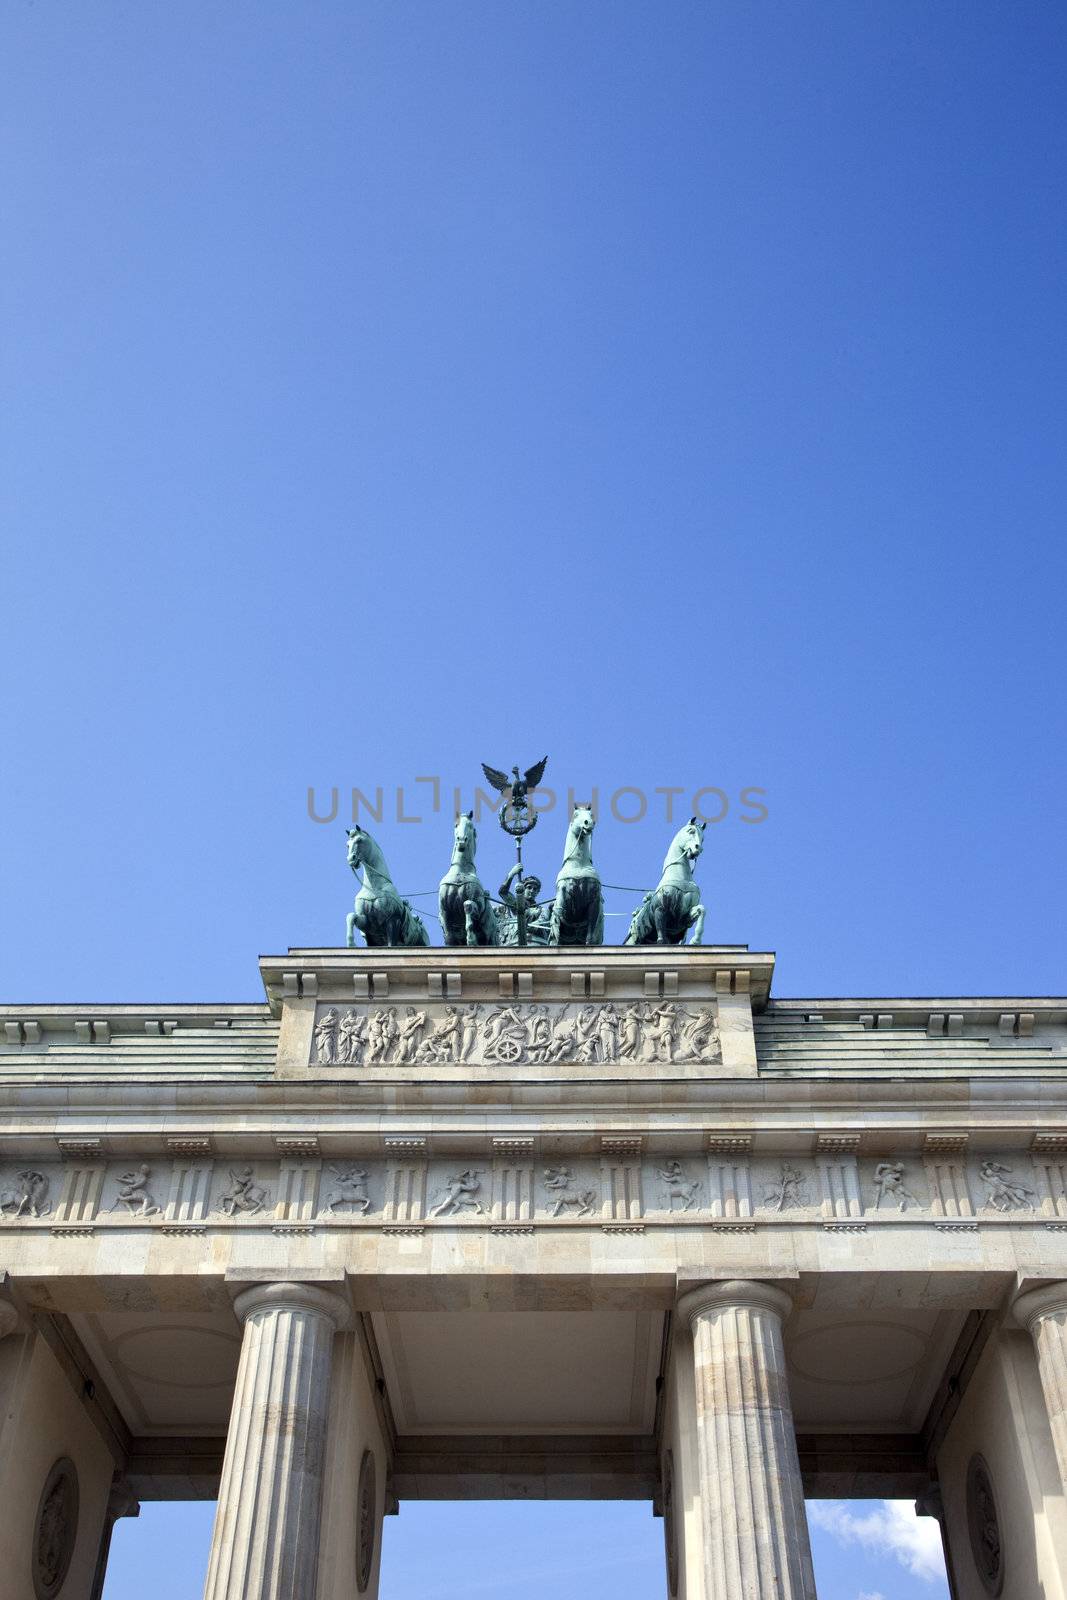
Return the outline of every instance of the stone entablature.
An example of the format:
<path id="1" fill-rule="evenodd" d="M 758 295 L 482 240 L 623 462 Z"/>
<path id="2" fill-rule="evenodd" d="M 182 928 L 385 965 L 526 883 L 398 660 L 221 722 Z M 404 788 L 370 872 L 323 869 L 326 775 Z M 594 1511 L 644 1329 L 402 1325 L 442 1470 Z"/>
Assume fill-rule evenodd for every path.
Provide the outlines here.
<path id="1" fill-rule="evenodd" d="M 277 1138 L 278 1158 L 248 1160 L 213 1152 L 213 1140 L 174 1139 L 187 1152 L 177 1159 L 102 1160 L 89 1139 L 66 1141 L 66 1161 L 0 1161 L 0 1233 L 37 1229 L 107 1232 L 137 1226 L 172 1232 L 264 1228 L 387 1228 L 397 1222 L 476 1227 L 514 1221 L 541 1226 L 635 1222 L 663 1228 L 741 1223 L 753 1230 L 779 1227 L 972 1229 L 1037 1223 L 1067 1231 L 1067 1147 L 1033 1152 L 968 1153 L 966 1138 L 928 1140 L 926 1150 L 905 1158 L 859 1154 L 859 1135 L 823 1135 L 804 1153 L 754 1155 L 745 1137 L 710 1138 L 706 1153 L 648 1154 L 641 1136 L 601 1136 L 599 1157 L 566 1153 L 533 1136 L 494 1136 L 478 1151 L 435 1155 L 426 1137 L 386 1136 L 381 1158 L 322 1153 L 319 1138 Z"/>

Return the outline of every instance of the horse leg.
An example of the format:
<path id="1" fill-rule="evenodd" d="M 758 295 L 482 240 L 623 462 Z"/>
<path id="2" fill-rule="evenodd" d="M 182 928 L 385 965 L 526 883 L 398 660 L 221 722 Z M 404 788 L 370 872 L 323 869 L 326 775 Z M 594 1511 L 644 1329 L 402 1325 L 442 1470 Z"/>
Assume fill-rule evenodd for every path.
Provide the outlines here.
<path id="1" fill-rule="evenodd" d="M 356 919 L 356 913 L 354 911 L 347 913 L 346 922 L 346 942 L 348 948 L 354 948 L 356 944 L 355 932 L 357 924 Z"/>
<path id="2" fill-rule="evenodd" d="M 693 932 L 689 942 L 694 945 L 701 945 L 702 941 L 706 910 L 703 904 L 698 904 L 690 915 L 690 922 Z"/>
<path id="3" fill-rule="evenodd" d="M 468 946 L 473 946 L 479 943 L 476 922 L 476 905 L 473 900 L 465 899 L 463 903 L 465 934 L 465 941 Z"/>
<path id="4" fill-rule="evenodd" d="M 669 942 L 666 909 L 663 898 L 657 895 L 652 904 L 652 911 L 656 934 L 656 944 L 664 944 Z"/>
<path id="5" fill-rule="evenodd" d="M 439 920 L 445 946 L 451 946 L 458 942 L 455 933 L 455 927 L 452 911 L 450 891 L 448 886 L 443 885 L 439 892 Z"/>
<path id="6" fill-rule="evenodd" d="M 586 941 L 587 945 L 599 946 L 603 941 L 603 901 L 599 886 L 596 886 L 590 905 Z"/>

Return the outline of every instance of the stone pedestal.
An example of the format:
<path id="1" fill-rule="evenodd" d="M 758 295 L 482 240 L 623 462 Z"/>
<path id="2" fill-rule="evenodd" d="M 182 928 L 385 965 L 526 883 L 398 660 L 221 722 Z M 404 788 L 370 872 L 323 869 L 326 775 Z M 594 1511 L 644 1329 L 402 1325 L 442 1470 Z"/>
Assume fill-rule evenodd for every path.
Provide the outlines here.
<path id="1" fill-rule="evenodd" d="M 225 1455 L 204 1600 L 309 1600 L 315 1593 L 334 1334 L 347 1318 L 348 1307 L 340 1295 L 307 1284 L 283 1283 L 253 1287 L 238 1296 L 234 1307 L 245 1328 Z"/>
<path id="2" fill-rule="evenodd" d="M 703 1285 L 683 1295 L 678 1310 L 692 1330 L 696 1409 L 703 1582 L 700 1600 L 815 1600 L 816 1595 L 800 1471 L 783 1351 L 782 1323 L 792 1304 L 787 1294 L 772 1285 L 748 1280 Z"/>
<path id="3" fill-rule="evenodd" d="M 1019 1323 L 1028 1329 L 1035 1343 L 1040 1378 L 1063 1489 L 1067 1495 L 1067 1280 L 1041 1289 L 1026 1292 L 1015 1301 L 1014 1310 Z"/>

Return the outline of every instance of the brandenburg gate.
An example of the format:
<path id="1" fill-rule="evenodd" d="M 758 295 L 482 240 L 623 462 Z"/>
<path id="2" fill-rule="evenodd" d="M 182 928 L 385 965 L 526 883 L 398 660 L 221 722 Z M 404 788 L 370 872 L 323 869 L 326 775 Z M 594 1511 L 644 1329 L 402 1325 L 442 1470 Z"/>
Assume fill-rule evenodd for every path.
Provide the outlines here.
<path id="1" fill-rule="evenodd" d="M 907 1497 L 940 1522 L 955 1600 L 1067 1600 L 1067 1001 L 1027 997 L 782 999 L 772 997 L 773 956 L 738 946 L 686 943 L 652 894 L 624 946 L 578 938 L 537 941 L 534 895 L 524 945 L 492 936 L 468 891 L 452 941 L 432 948 L 415 931 L 381 941 L 365 903 L 369 947 L 301 949 L 261 959 L 264 1002 L 232 1005 L 8 1005 L 0 1008 L 0 1590 L 4 1600 L 88 1600 L 101 1594 L 112 1524 L 147 1499 L 218 1498 L 205 1600 L 342 1600 L 378 1594 L 382 1520 L 413 1498 L 642 1498 L 663 1522 L 665 1594 L 677 1600 L 814 1600 L 804 1497 Z"/>

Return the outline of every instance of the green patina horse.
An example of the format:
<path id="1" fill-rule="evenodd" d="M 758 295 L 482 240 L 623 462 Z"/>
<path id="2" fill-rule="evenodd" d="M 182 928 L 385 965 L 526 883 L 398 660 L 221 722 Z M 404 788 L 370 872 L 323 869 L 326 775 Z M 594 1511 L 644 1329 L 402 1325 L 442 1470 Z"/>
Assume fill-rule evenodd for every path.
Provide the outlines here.
<path id="1" fill-rule="evenodd" d="M 449 869 L 439 886 L 439 918 L 446 945 L 498 945 L 500 940 L 496 916 L 488 893 L 478 877 L 475 865 L 477 834 L 472 811 L 456 816 L 452 857 Z"/>
<path id="2" fill-rule="evenodd" d="M 356 943 L 356 931 L 361 932 L 368 946 L 424 946 L 430 943 L 424 924 L 409 903 L 400 896 L 394 885 L 381 849 L 364 829 L 358 827 L 347 830 L 347 861 L 354 873 L 363 872 L 363 882 L 356 896 L 353 911 L 347 915 L 347 944 L 351 949 Z"/>
<path id="3" fill-rule="evenodd" d="M 591 845 L 595 819 L 590 805 L 577 805 L 571 817 L 562 866 L 556 880 L 556 895 L 552 909 L 549 942 L 554 945 L 599 945 L 603 943 L 604 913 L 601 880 L 592 860 Z"/>
<path id="4" fill-rule="evenodd" d="M 692 929 L 691 944 L 701 944 L 705 918 L 705 908 L 693 876 L 693 864 L 702 852 L 704 832 L 707 824 L 694 816 L 674 837 L 663 864 L 662 876 L 656 889 L 648 894 L 634 912 L 625 943 L 631 945 L 684 943 L 687 932 Z"/>

